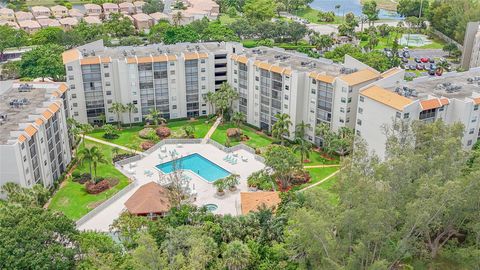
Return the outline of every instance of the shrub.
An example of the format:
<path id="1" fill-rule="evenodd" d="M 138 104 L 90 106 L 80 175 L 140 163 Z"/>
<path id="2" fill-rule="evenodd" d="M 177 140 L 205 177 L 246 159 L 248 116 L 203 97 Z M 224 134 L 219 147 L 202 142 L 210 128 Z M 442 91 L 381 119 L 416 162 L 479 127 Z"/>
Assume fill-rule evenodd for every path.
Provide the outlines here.
<path id="1" fill-rule="evenodd" d="M 227 136 L 231 138 L 234 137 L 240 137 L 242 135 L 242 131 L 240 129 L 236 128 L 228 128 L 226 132 Z"/>
<path id="2" fill-rule="evenodd" d="M 155 144 L 154 142 L 150 141 L 144 141 L 146 142 L 142 142 L 140 146 L 143 150 L 147 150 L 154 146 Z"/>
<path id="3" fill-rule="evenodd" d="M 108 182 L 110 188 L 114 187 L 115 186 L 119 183 L 119 179 L 115 178 L 108 178 L 104 179 Z"/>
<path id="4" fill-rule="evenodd" d="M 133 153 L 126 153 L 122 154 L 119 154 L 117 155 L 112 159 L 114 163 L 119 161 L 130 157 L 135 156 L 135 154 Z"/>
<path id="5" fill-rule="evenodd" d="M 267 173 L 268 172 L 261 170 L 263 171 L 259 171 L 252 174 L 247 178 L 247 182 L 248 186 L 252 187 L 256 187 L 261 190 L 269 191 L 273 189 L 273 180 L 272 176 Z"/>
<path id="6" fill-rule="evenodd" d="M 155 138 L 156 134 L 154 129 L 152 128 L 145 128 L 141 130 L 140 130 L 138 134 L 140 138 L 145 139 L 153 140 Z"/>
<path id="7" fill-rule="evenodd" d="M 99 183 L 95 183 L 89 182 L 91 181 L 86 182 L 85 186 L 88 194 L 98 194 L 110 188 L 108 180 L 105 179 L 98 182 Z"/>
<path id="8" fill-rule="evenodd" d="M 300 185 L 308 182 L 312 179 L 311 178 L 310 174 L 306 171 L 301 170 L 293 173 L 291 181 L 292 186 L 293 185 Z"/>
<path id="9" fill-rule="evenodd" d="M 163 126 L 156 128 L 156 133 L 158 137 L 162 138 L 162 139 L 170 136 L 171 134 L 171 132 L 169 128 L 164 126 Z"/>
<path id="10" fill-rule="evenodd" d="M 76 171 L 72 175 L 73 178 L 72 181 L 77 182 L 81 184 L 83 184 L 89 181 L 90 181 L 91 177 L 92 176 L 88 173 L 84 173 L 82 174 L 78 173 L 78 176 L 75 176 Z"/>

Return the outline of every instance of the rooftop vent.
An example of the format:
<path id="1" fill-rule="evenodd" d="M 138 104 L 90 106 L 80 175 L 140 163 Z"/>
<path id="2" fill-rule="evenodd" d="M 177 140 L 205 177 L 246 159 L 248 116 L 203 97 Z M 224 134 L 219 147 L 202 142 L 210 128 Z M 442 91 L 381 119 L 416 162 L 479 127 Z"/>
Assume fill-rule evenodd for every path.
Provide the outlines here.
<path id="1" fill-rule="evenodd" d="M 122 52 L 124 56 L 127 56 L 128 54 L 129 53 L 125 50 L 122 51 L 124 52 Z"/>
<path id="2" fill-rule="evenodd" d="M 24 84 L 20 84 L 18 88 L 19 92 L 30 92 L 33 88 L 33 86 L 26 83 Z"/>
<path id="3" fill-rule="evenodd" d="M 22 99 L 12 99 L 9 103 L 10 107 L 13 108 L 19 108 L 25 105 L 31 104 L 30 103 L 30 101 L 28 99 L 24 98 Z"/>
<path id="4" fill-rule="evenodd" d="M 395 90 L 396 93 L 405 97 L 418 97 L 418 94 L 416 90 L 415 89 L 404 86 L 402 87 L 397 87 Z"/>
<path id="5" fill-rule="evenodd" d="M 95 54 L 95 50 L 91 50 L 91 56 L 95 56 L 96 52 Z"/>

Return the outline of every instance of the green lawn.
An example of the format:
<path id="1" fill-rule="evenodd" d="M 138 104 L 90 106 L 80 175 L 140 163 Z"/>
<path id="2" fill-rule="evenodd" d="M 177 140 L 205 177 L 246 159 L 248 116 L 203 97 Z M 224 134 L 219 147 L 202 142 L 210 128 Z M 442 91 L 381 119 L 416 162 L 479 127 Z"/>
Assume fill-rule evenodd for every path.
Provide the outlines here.
<path id="1" fill-rule="evenodd" d="M 317 15 L 321 12 L 319 10 L 313 9 L 309 7 L 302 9 L 292 13 L 292 14 L 305 19 L 307 19 L 310 23 L 325 24 L 341 24 L 343 20 L 344 19 L 340 16 L 335 16 L 335 20 L 332 22 L 323 22 L 319 21 L 319 16 Z"/>
<path id="2" fill-rule="evenodd" d="M 74 220 L 77 220 L 89 212 L 93 208 L 113 195 L 129 184 L 129 179 L 120 172 L 110 163 L 107 164 L 99 164 L 97 170 L 97 175 L 103 177 L 109 177 L 118 178 L 119 182 L 116 186 L 109 190 L 96 195 L 88 194 L 84 186 L 71 180 L 71 178 L 65 181 L 64 186 L 57 191 L 52 198 L 49 207 L 51 209 L 63 212 L 68 217 Z M 84 144 L 88 147 L 97 146 L 101 148 L 107 160 L 111 162 L 112 151 L 112 147 L 88 141 Z M 88 173 L 89 171 L 87 162 L 80 166 L 79 166 L 74 170 L 83 173 Z"/>
<path id="3" fill-rule="evenodd" d="M 339 169 L 338 167 L 328 167 L 324 168 L 312 168 L 306 169 L 310 174 L 312 178 L 311 178 L 310 182 L 294 187 L 293 190 L 299 190 L 306 187 L 316 183 L 322 180 L 333 173 Z M 320 186 L 330 181 L 326 182 L 318 185 L 316 186 Z"/>
<path id="4" fill-rule="evenodd" d="M 393 44 L 394 40 L 395 33 L 390 33 L 390 35 L 385 37 L 378 36 L 379 43 L 378 44 L 374 49 L 378 50 L 382 50 L 385 48 L 391 48 Z M 430 39 L 433 43 L 418 47 L 412 46 L 407 46 L 411 49 L 442 49 L 445 44 L 446 43 L 442 40 L 438 38 L 432 38 L 434 39 Z M 369 42 L 366 40 L 360 42 L 360 47 L 364 47 Z M 398 35 L 398 38 L 401 38 L 401 35 Z M 400 47 L 405 47 L 401 45 L 400 45 Z"/>
<path id="5" fill-rule="evenodd" d="M 312 151 L 309 158 L 307 158 L 311 161 L 307 163 L 303 163 L 304 166 L 308 166 L 321 165 L 326 164 L 324 165 L 338 164 L 339 162 L 338 158 L 336 158 L 332 160 L 327 159 L 324 157 L 323 157 L 321 153 L 314 151 Z M 294 154 L 300 159 L 300 153 L 298 152 Z"/>
<path id="6" fill-rule="evenodd" d="M 113 143 L 123 146 L 138 150 L 141 150 L 140 144 L 148 140 L 143 139 L 138 136 L 138 132 L 144 128 L 143 126 L 134 126 L 131 128 L 127 127 L 123 127 L 121 131 L 118 132 L 119 137 L 115 139 L 107 139 L 103 138 L 104 133 L 105 132 L 101 129 L 96 130 L 89 134 L 88 135 L 98 139 L 104 140 Z M 195 125 L 195 138 L 202 138 L 205 136 L 212 125 L 212 123 L 206 124 L 204 118 L 192 122 L 191 120 L 173 121 L 171 123 L 167 123 L 167 126 L 171 129 L 172 133 L 177 132 L 185 125 Z M 155 143 L 161 140 L 156 138 Z"/>
<path id="7" fill-rule="evenodd" d="M 310 189 L 309 189 L 304 192 L 309 192 L 319 189 L 326 190 L 329 197 L 329 202 L 334 205 L 335 205 L 339 203 L 339 198 L 338 196 L 333 189 L 334 184 L 336 183 L 338 179 L 337 175 L 334 176 L 321 184 L 315 186 Z"/>
<path id="8" fill-rule="evenodd" d="M 227 14 L 221 14 L 218 19 L 219 19 L 222 24 L 227 25 L 232 23 L 238 18 L 236 17 L 232 17 Z"/>
<path id="9" fill-rule="evenodd" d="M 253 148 L 259 148 L 264 147 L 270 145 L 274 141 L 273 138 L 267 136 L 263 134 L 259 134 L 255 129 L 245 126 L 242 126 L 241 129 L 244 135 L 248 136 L 249 140 L 242 142 Z M 227 139 L 226 132 L 227 128 L 234 128 L 234 125 L 231 123 L 225 123 L 218 126 L 211 138 L 221 144 L 225 145 Z M 236 145 L 240 143 L 239 141 L 231 141 L 232 146 Z"/>
<path id="10" fill-rule="evenodd" d="M 138 136 L 138 132 L 144 128 L 143 126 L 134 126 L 131 128 L 125 127 L 120 131 L 118 133 L 119 137 L 115 139 L 107 139 L 103 138 L 104 133 L 105 132 L 101 129 L 96 130 L 89 134 L 88 135 L 95 138 L 103 140 L 123 146 L 138 150 L 141 150 L 140 145 L 143 141 L 148 141 L 143 139 Z M 159 142 L 159 139 L 155 140 Z"/>

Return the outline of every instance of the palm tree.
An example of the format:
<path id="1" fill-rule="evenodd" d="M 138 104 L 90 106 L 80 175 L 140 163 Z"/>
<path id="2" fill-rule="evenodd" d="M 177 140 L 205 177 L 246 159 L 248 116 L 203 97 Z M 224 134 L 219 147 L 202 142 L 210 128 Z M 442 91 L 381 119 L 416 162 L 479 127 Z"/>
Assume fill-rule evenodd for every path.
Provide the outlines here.
<path id="1" fill-rule="evenodd" d="M 290 116 L 288 114 L 282 113 L 283 114 L 277 113 L 274 117 L 278 120 L 273 124 L 272 129 L 272 135 L 280 141 L 282 146 L 284 145 L 284 137 L 289 137 L 289 127 L 293 124 L 290 120 Z"/>
<path id="2" fill-rule="evenodd" d="M 310 153 L 312 146 L 312 144 L 308 141 L 302 138 L 298 138 L 295 140 L 295 144 L 292 148 L 292 149 L 295 153 L 299 152 L 300 154 L 300 158 L 301 158 L 300 162 L 303 163 L 305 158 L 309 158 L 310 157 Z"/>
<path id="3" fill-rule="evenodd" d="M 315 133 L 322 138 L 322 148 L 326 153 L 330 154 L 334 152 L 333 142 L 335 135 L 330 129 L 330 128 L 329 124 L 325 123 L 321 123 L 316 126 L 316 128 Z"/>
<path id="4" fill-rule="evenodd" d="M 75 147 L 77 142 L 77 138 L 81 131 L 80 128 L 81 124 L 73 118 L 72 119 L 71 117 L 67 119 L 67 123 L 68 131 L 69 134 L 73 140 L 73 143 L 72 147 Z M 76 151 L 75 154 L 76 156 Z M 77 151 L 77 148 L 76 149 Z"/>
<path id="5" fill-rule="evenodd" d="M 84 147 L 85 142 L 85 138 L 86 134 L 92 132 L 93 130 L 93 126 L 88 123 L 82 123 L 84 124 L 80 124 L 80 132 L 82 136 L 82 140 L 83 140 L 82 144 Z"/>
<path id="6" fill-rule="evenodd" d="M 103 126 L 106 122 L 106 115 L 103 113 L 102 112 L 99 116 L 100 120 L 102 123 Z"/>
<path id="7" fill-rule="evenodd" d="M 228 110 L 232 108 L 233 104 L 234 101 L 239 98 L 239 93 L 232 88 L 228 83 L 224 82 L 218 91 L 214 93 L 214 99 L 213 97 L 214 103 L 216 108 L 220 109 L 221 116 L 223 120 L 224 115 Z"/>
<path id="8" fill-rule="evenodd" d="M 204 95 L 203 96 L 204 101 L 208 104 L 209 104 L 209 108 L 211 113 L 215 113 L 214 112 L 213 104 L 215 103 L 215 96 L 214 92 L 209 92 Z"/>
<path id="9" fill-rule="evenodd" d="M 155 126 L 159 125 L 157 124 L 159 123 L 164 124 L 162 123 L 166 123 L 166 119 L 162 118 L 160 112 L 155 108 L 151 109 L 149 109 L 149 114 L 146 115 L 146 118 L 148 121 L 152 121 Z"/>
<path id="10" fill-rule="evenodd" d="M 97 146 L 92 146 L 94 147 L 88 148 L 86 147 L 81 150 L 79 154 L 79 158 L 80 162 L 84 162 L 84 161 L 88 162 L 89 166 L 90 176 L 91 174 L 91 179 L 93 182 L 95 178 L 96 180 L 97 172 L 97 167 L 99 163 L 105 163 L 109 162 L 105 159 L 104 155 Z M 93 173 L 95 174 L 92 174 L 92 166 L 93 168 Z"/>
<path id="11" fill-rule="evenodd" d="M 174 25 L 174 26 L 178 26 L 182 20 L 183 18 L 183 14 L 179 11 L 175 13 L 174 13 L 172 17 L 172 21 Z"/>
<path id="12" fill-rule="evenodd" d="M 303 120 L 302 122 L 296 125 L 295 132 L 295 137 L 298 138 L 304 138 L 306 133 L 306 130 L 311 128 L 311 125 L 309 123 L 305 123 Z"/>
<path id="13" fill-rule="evenodd" d="M 132 120 L 131 118 L 132 112 L 137 112 L 137 108 L 136 105 L 131 102 L 125 105 L 125 110 L 128 112 L 130 128 L 132 125 Z"/>
<path id="14" fill-rule="evenodd" d="M 247 245 L 238 240 L 234 240 L 227 245 L 222 255 L 223 260 L 226 266 L 230 270 L 242 270 L 247 268 L 250 260 L 251 254 L 249 249 Z"/>
<path id="15" fill-rule="evenodd" d="M 237 128 L 239 128 L 241 124 L 245 122 L 246 118 L 245 114 L 241 112 L 236 112 L 232 115 L 231 119 L 234 123 Z"/>
<path id="16" fill-rule="evenodd" d="M 112 160 L 119 154 L 120 150 L 118 147 L 114 147 L 112 150 Z"/>
<path id="17" fill-rule="evenodd" d="M 322 51 L 329 48 L 333 45 L 333 38 L 329 35 L 320 35 L 317 33 L 315 33 L 311 38 L 311 42 L 316 48 L 318 50 Z"/>
<path id="18" fill-rule="evenodd" d="M 119 130 L 120 128 L 120 114 L 126 111 L 125 105 L 122 105 L 124 104 L 118 102 L 114 102 L 111 107 L 110 110 L 114 113 L 116 113 L 117 117 L 117 126 Z"/>

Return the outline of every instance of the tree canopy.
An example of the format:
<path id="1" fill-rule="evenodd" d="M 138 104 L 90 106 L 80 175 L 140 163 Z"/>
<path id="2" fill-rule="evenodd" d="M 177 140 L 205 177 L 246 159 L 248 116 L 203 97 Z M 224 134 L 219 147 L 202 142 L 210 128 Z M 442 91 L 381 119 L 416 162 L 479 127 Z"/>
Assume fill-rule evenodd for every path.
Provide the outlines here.
<path id="1" fill-rule="evenodd" d="M 20 63 L 21 73 L 20 71 L 22 77 L 37 78 L 37 77 L 44 78 L 53 78 L 54 80 L 58 80 L 62 79 L 65 75 L 65 70 L 61 56 L 61 55 L 64 50 L 62 46 L 54 44 L 50 44 L 46 45 L 41 45 L 28 52 L 24 53 L 22 56 L 21 65 Z"/>

